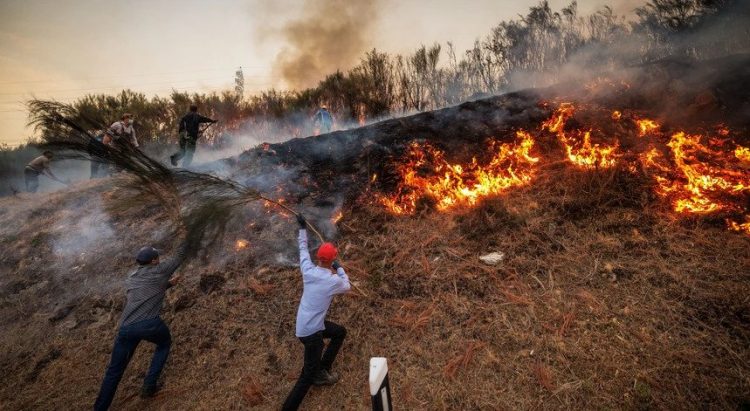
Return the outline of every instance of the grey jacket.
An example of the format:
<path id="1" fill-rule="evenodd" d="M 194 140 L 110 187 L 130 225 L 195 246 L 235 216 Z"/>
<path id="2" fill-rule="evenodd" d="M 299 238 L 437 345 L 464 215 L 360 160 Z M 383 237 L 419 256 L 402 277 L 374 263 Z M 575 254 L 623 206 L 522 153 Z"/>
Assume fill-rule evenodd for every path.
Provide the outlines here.
<path id="1" fill-rule="evenodd" d="M 140 266 L 129 274 L 126 283 L 127 300 L 120 321 L 120 326 L 125 326 L 140 321 L 158 317 L 162 307 L 166 290 L 170 287 L 169 279 L 186 257 L 188 244 L 184 243 L 179 247 L 175 256 L 155 265 L 148 265 Z"/>

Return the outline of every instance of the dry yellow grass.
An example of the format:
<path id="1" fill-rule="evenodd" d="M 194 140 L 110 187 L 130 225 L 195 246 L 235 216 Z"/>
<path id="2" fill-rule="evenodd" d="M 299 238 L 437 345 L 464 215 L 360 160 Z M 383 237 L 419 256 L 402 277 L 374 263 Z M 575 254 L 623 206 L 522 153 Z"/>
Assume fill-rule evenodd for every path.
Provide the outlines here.
<path id="1" fill-rule="evenodd" d="M 535 185 L 486 201 L 472 211 L 445 215 L 426 210 L 414 217 L 392 217 L 366 202 L 349 204 L 339 225 L 343 264 L 369 297 L 353 294 L 335 299 L 329 318 L 349 328 L 349 335 L 335 367 L 343 377 L 335 387 L 311 389 L 303 410 L 370 409 L 366 383 L 369 356 L 388 356 L 395 404 L 401 409 L 673 409 L 734 408 L 750 400 L 750 314 L 747 297 L 750 293 L 750 240 L 710 221 L 677 219 L 649 198 L 647 187 L 616 170 L 602 174 L 550 167 Z M 49 244 L 62 220 L 81 218 L 90 202 L 109 195 L 108 181 L 78 186 L 71 191 L 29 198 L 3 199 L 3 230 L 0 362 L 5 382 L 0 389 L 0 403 L 4 409 L 86 409 L 93 402 L 109 355 L 122 300 L 121 284 L 130 262 L 127 251 L 152 238 L 164 220 L 154 212 L 144 211 L 145 221 L 135 222 L 136 211 L 109 217 L 125 247 L 103 244 L 99 254 L 81 258 L 82 269 L 71 266 L 62 277 Z M 254 246 L 236 252 L 229 237 L 226 249 L 216 249 L 182 269 L 186 282 L 170 291 L 163 316 L 172 329 L 174 346 L 165 374 L 166 390 L 152 401 L 142 401 L 136 395 L 152 351 L 147 343 L 140 347 L 120 386 L 113 409 L 277 409 L 291 388 L 302 364 L 302 347 L 292 332 L 301 285 L 297 268 L 271 265 L 258 245 L 278 235 L 294 250 L 295 226 L 287 219 L 270 217 L 256 229 L 242 228 L 236 236 L 249 239 Z M 484 266 L 477 256 L 500 249 L 507 256 L 499 266 Z"/>

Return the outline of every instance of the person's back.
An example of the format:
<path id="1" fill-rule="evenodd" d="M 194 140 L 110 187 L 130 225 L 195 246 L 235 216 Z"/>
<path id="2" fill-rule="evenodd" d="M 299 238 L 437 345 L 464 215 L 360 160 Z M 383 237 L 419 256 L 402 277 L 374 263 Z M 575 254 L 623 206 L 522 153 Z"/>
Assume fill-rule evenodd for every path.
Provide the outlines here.
<path id="1" fill-rule="evenodd" d="M 50 166 L 53 155 L 52 151 L 45 151 L 42 156 L 38 156 L 28 163 L 24 168 L 24 176 L 26 187 L 28 192 L 36 192 L 39 186 L 39 175 L 44 174 L 53 179 L 59 181 L 52 172 Z"/>
<path id="2" fill-rule="evenodd" d="M 185 251 L 183 246 L 174 258 L 156 265 L 143 265 L 132 271 L 126 280 L 126 303 L 121 318 L 120 325 L 125 326 L 143 320 L 158 317 L 162 307 L 166 291 L 169 287 L 169 280 L 172 274 L 184 258 Z"/>
<path id="3" fill-rule="evenodd" d="M 51 162 L 50 158 L 44 155 L 42 155 L 35 158 L 27 164 L 27 167 L 31 168 L 40 173 L 48 169 Z"/>
<path id="4" fill-rule="evenodd" d="M 171 335 L 168 327 L 160 317 L 166 290 L 179 281 L 179 276 L 171 277 L 186 257 L 188 250 L 188 243 L 184 241 L 177 251 L 176 256 L 163 262 L 159 262 L 159 253 L 151 247 L 145 247 L 140 250 L 136 259 L 139 266 L 129 274 L 125 282 L 126 290 L 126 302 L 121 316 L 119 328 L 110 359 L 98 396 L 94 405 L 95 410 L 107 410 L 111 404 L 122 376 L 139 343 L 144 340 L 155 344 L 156 346 L 149 369 L 145 377 L 141 393 L 142 398 L 153 396 L 159 388 L 158 380 L 168 357 L 171 345 Z"/>
<path id="5" fill-rule="evenodd" d="M 330 131 L 332 127 L 333 120 L 332 116 L 326 107 L 321 107 L 316 113 L 314 117 L 315 123 L 320 127 L 321 131 L 326 132 Z"/>
<path id="6" fill-rule="evenodd" d="M 180 121 L 179 132 L 186 132 L 188 136 L 196 139 L 199 137 L 200 129 L 200 124 L 215 122 L 211 119 L 201 115 L 196 112 L 191 111 L 184 115 Z"/>
<path id="7" fill-rule="evenodd" d="M 189 112 L 180 119 L 178 131 L 179 137 L 179 151 L 170 156 L 170 161 L 173 166 L 177 166 L 179 160 L 184 158 L 183 165 L 186 167 L 190 165 L 196 148 L 197 141 L 200 136 L 200 124 L 207 123 L 216 123 L 217 121 L 198 114 L 198 107 L 194 104 L 189 107 Z"/>

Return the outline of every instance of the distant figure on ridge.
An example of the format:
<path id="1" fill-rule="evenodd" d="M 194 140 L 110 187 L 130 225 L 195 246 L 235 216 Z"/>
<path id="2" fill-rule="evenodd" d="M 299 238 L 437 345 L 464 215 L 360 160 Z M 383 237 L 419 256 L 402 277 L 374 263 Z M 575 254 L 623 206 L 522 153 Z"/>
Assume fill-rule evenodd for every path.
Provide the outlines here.
<path id="1" fill-rule="evenodd" d="M 139 147 L 139 145 L 133 125 L 132 115 L 128 113 L 124 113 L 119 121 L 114 122 L 105 132 L 102 142 L 106 145 L 111 146 L 118 145 L 122 146 L 128 143 L 135 147 Z"/>
<path id="2" fill-rule="evenodd" d="M 315 114 L 313 118 L 315 126 L 320 129 L 320 133 L 327 133 L 331 131 L 333 123 L 333 119 L 331 113 L 327 109 L 327 108 L 324 104 Z"/>
<path id="3" fill-rule="evenodd" d="M 50 151 L 44 151 L 43 155 L 34 159 L 26 165 L 24 171 L 25 183 L 27 191 L 33 193 L 37 191 L 39 184 L 39 175 L 43 174 L 56 181 L 64 183 L 51 172 L 50 164 L 54 154 Z"/>
<path id="4" fill-rule="evenodd" d="M 184 158 L 182 166 L 186 167 L 191 164 L 194 153 L 196 149 L 196 143 L 199 137 L 200 129 L 200 124 L 205 123 L 216 123 L 217 121 L 198 114 L 198 109 L 197 105 L 191 105 L 187 114 L 180 120 L 179 127 L 179 144 L 180 150 L 170 157 L 170 161 L 173 166 L 177 166 L 180 159 Z"/>
<path id="5" fill-rule="evenodd" d="M 300 226 L 298 240 L 303 286 L 303 291 L 296 319 L 296 335 L 304 346 L 304 363 L 300 377 L 286 399 L 282 409 L 286 411 L 298 409 L 311 385 L 334 385 L 340 377 L 330 369 L 344 341 L 346 330 L 343 326 L 325 320 L 326 316 L 334 295 L 348 292 L 351 286 L 347 275 L 336 259 L 337 251 L 332 243 L 325 243 L 317 250 L 318 266 L 312 262 L 308 248 L 306 221 L 300 214 L 297 218 Z M 324 352 L 324 338 L 331 340 Z"/>

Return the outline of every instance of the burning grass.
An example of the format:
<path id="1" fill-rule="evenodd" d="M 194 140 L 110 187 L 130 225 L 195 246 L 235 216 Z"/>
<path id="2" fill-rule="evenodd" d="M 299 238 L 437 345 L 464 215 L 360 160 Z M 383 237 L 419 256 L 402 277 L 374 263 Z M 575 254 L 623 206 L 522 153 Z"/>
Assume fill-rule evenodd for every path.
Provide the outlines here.
<path id="1" fill-rule="evenodd" d="M 395 166 L 399 180 L 395 193 L 377 196 L 377 201 L 394 215 L 413 214 L 421 206 L 434 204 L 435 209 L 443 211 L 474 206 L 483 198 L 535 183 L 538 169 L 557 164 L 555 150 L 540 151 L 535 148 L 548 132 L 555 136 L 564 150 L 564 156 L 571 167 L 584 170 L 626 169 L 637 178 L 644 176 L 653 180 L 654 192 L 670 204 L 677 215 L 723 215 L 730 230 L 750 233 L 750 172 L 748 168 L 749 149 L 733 141 L 727 128 L 721 125 L 715 133 L 689 134 L 684 131 L 663 131 L 659 122 L 631 113 L 625 117 L 618 109 L 608 116 L 595 114 L 602 109 L 588 108 L 585 119 L 594 122 L 586 126 L 573 118 L 578 108 L 573 103 L 565 102 L 560 104 L 541 125 L 538 134 L 519 130 L 515 144 L 501 144 L 491 139 L 491 144 L 499 147 L 487 166 L 479 166 L 475 157 L 465 166 L 448 162 L 443 152 L 427 144 L 411 143 L 403 157 L 396 161 Z M 619 127 L 621 135 L 606 142 L 592 143 L 592 133 L 602 134 Z M 620 148 L 621 138 L 629 150 Z M 602 118 L 611 122 L 597 125 Z"/>

